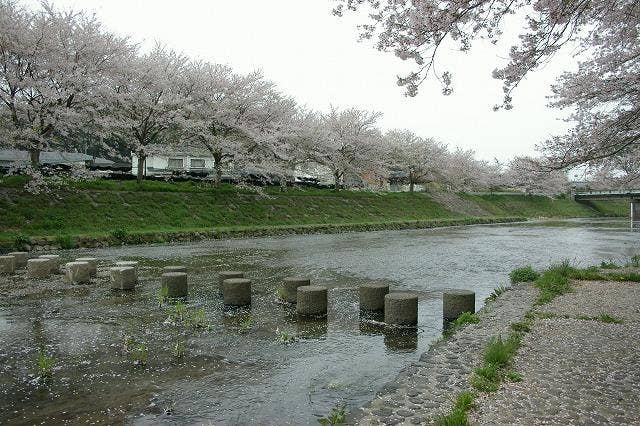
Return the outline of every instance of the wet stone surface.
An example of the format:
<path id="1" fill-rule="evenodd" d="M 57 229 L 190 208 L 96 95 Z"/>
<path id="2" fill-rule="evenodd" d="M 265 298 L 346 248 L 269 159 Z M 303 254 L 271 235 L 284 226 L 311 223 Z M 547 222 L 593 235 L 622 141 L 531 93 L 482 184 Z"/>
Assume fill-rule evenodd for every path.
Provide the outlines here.
<path id="1" fill-rule="evenodd" d="M 537 320 L 531 332 L 526 334 L 522 346 L 514 360 L 515 369 L 523 377 L 521 382 L 504 384 L 498 392 L 482 396 L 477 401 L 477 408 L 470 416 L 471 424 L 492 425 L 529 424 L 612 424 L 623 425 L 640 424 L 640 405 L 637 398 L 640 393 L 640 350 L 637 345 L 640 340 L 640 283 L 582 282 L 575 284 L 575 292 L 563 295 L 537 310 L 556 314 L 560 317 Z M 605 313 L 623 320 L 621 324 L 562 317 L 597 316 Z"/>

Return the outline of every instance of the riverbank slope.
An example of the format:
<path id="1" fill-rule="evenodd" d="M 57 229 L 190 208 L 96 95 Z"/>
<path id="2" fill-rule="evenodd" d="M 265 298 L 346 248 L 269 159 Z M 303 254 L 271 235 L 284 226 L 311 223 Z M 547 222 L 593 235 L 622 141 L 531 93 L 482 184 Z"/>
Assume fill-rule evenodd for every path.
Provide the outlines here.
<path id="1" fill-rule="evenodd" d="M 85 240 L 124 243 L 210 238 L 234 235 L 266 235 L 283 233 L 342 232 L 352 230 L 400 229 L 509 221 L 525 218 L 623 216 L 627 213 L 626 203 L 613 201 L 583 204 L 570 200 L 518 194 L 464 194 L 430 195 L 426 193 L 383 193 L 310 189 L 289 189 L 283 192 L 278 188 L 262 188 L 258 190 L 227 185 L 218 187 L 190 182 L 146 182 L 141 186 L 129 181 L 87 181 L 74 183 L 64 189 L 44 194 L 28 194 L 16 182 L 6 179 L 0 189 L 0 246 L 25 244 L 33 240 L 47 240 L 67 249 Z"/>

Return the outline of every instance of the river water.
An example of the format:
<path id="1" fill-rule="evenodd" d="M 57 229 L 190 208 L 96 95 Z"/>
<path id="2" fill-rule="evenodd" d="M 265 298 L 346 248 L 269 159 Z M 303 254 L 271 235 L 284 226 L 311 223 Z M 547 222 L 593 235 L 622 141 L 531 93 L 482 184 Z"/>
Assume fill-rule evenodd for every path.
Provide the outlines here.
<path id="1" fill-rule="evenodd" d="M 508 284 L 507 272 L 526 263 L 538 268 L 566 258 L 584 267 L 607 259 L 624 262 L 640 251 L 639 234 L 629 232 L 627 221 L 606 219 L 583 219 L 453 228 L 243 239 L 171 245 L 137 246 L 59 252 L 66 260 L 88 255 L 98 257 L 101 273 L 91 286 L 71 286 L 62 282 L 61 276 L 33 283 L 25 279 L 23 272 L 12 278 L 0 278 L 0 422 L 22 423 L 83 422 L 126 422 L 132 424 L 317 424 L 317 419 L 339 403 L 354 408 L 366 402 L 404 367 L 416 360 L 441 333 L 441 292 L 449 287 L 475 290 L 477 309 L 496 286 Z M 357 285 L 370 282 L 387 282 L 393 289 L 414 291 L 419 294 L 419 327 L 415 330 L 387 330 L 372 318 L 360 316 L 357 301 Z M 304 275 L 329 288 L 329 312 L 327 320 L 298 320 L 292 307 L 279 302 L 275 292 L 285 276 Z M 167 321 L 175 307 L 157 302 L 161 267 L 176 264 L 188 266 L 190 291 L 185 316 L 203 309 L 208 327 L 199 329 L 180 321 Z M 241 269 L 253 280 L 253 302 L 250 309 L 225 310 L 216 289 L 216 270 Z M 115 293 L 108 289 L 108 267 L 118 260 L 140 261 L 140 283 L 134 293 Z M 51 380 L 39 381 L 36 360 L 39 349 L 54 358 L 55 366 Z M 129 351 L 133 339 L 148 350 L 146 366 L 135 365 Z M 294 342 L 282 342 L 293 336 Z"/>

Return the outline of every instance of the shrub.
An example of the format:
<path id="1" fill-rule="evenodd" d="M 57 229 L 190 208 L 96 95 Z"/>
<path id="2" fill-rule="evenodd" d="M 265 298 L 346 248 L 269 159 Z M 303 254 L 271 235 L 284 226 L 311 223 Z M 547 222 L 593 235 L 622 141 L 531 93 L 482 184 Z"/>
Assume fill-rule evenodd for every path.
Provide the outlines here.
<path id="1" fill-rule="evenodd" d="M 539 277 L 539 273 L 534 270 L 530 265 L 524 267 L 518 268 L 510 272 L 509 276 L 511 283 L 526 282 L 530 282 L 534 281 Z"/>
<path id="2" fill-rule="evenodd" d="M 73 238 L 69 235 L 60 235 L 56 237 L 55 242 L 63 249 L 71 249 L 75 247 L 75 242 Z"/>
<path id="3" fill-rule="evenodd" d="M 110 236 L 122 242 L 126 241 L 129 235 L 128 231 L 126 229 L 122 228 L 117 228 L 113 230 L 112 230 L 110 234 Z"/>
<path id="4" fill-rule="evenodd" d="M 18 234 L 14 237 L 13 241 L 13 245 L 15 249 L 20 251 L 25 250 L 27 250 L 29 245 L 31 244 L 31 240 L 30 237 L 24 234 Z"/>

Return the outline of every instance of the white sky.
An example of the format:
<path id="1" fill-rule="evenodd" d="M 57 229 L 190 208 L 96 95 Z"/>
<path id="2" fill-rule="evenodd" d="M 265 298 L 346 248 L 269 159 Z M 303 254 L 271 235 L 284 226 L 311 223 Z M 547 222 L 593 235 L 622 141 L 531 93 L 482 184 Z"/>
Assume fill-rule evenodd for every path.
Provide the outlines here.
<path id="1" fill-rule="evenodd" d="M 502 100 L 501 82 L 491 79 L 491 71 L 505 60 L 507 49 L 497 50 L 477 44 L 469 55 L 444 50 L 443 62 L 449 63 L 454 76 L 454 94 L 442 97 L 438 82 L 425 83 L 416 98 L 404 97 L 403 88 L 396 86 L 396 74 L 402 74 L 407 65 L 390 53 L 378 52 L 367 42 L 359 42 L 356 24 L 360 22 L 356 16 L 336 17 L 330 13 L 334 3 L 328 0 L 53 0 L 57 7 L 93 10 L 111 30 L 131 36 L 133 40 L 150 44 L 158 40 L 193 57 L 231 65 L 240 72 L 262 69 L 266 77 L 276 82 L 284 92 L 295 97 L 299 103 L 320 110 L 326 110 L 330 104 L 343 107 L 352 106 L 385 113 L 379 125 L 384 130 L 391 128 L 410 128 L 420 135 L 435 137 L 451 145 L 476 150 L 479 158 L 490 160 L 495 157 L 503 161 L 520 154 L 535 154 L 534 145 L 552 134 L 561 132 L 567 125 L 558 120 L 560 112 L 546 107 L 550 82 L 571 62 L 568 58 L 533 75 L 522 84 L 514 96 L 515 110 L 492 112 L 492 106 Z M 38 5 L 38 0 L 26 0 L 28 4 Z"/>

